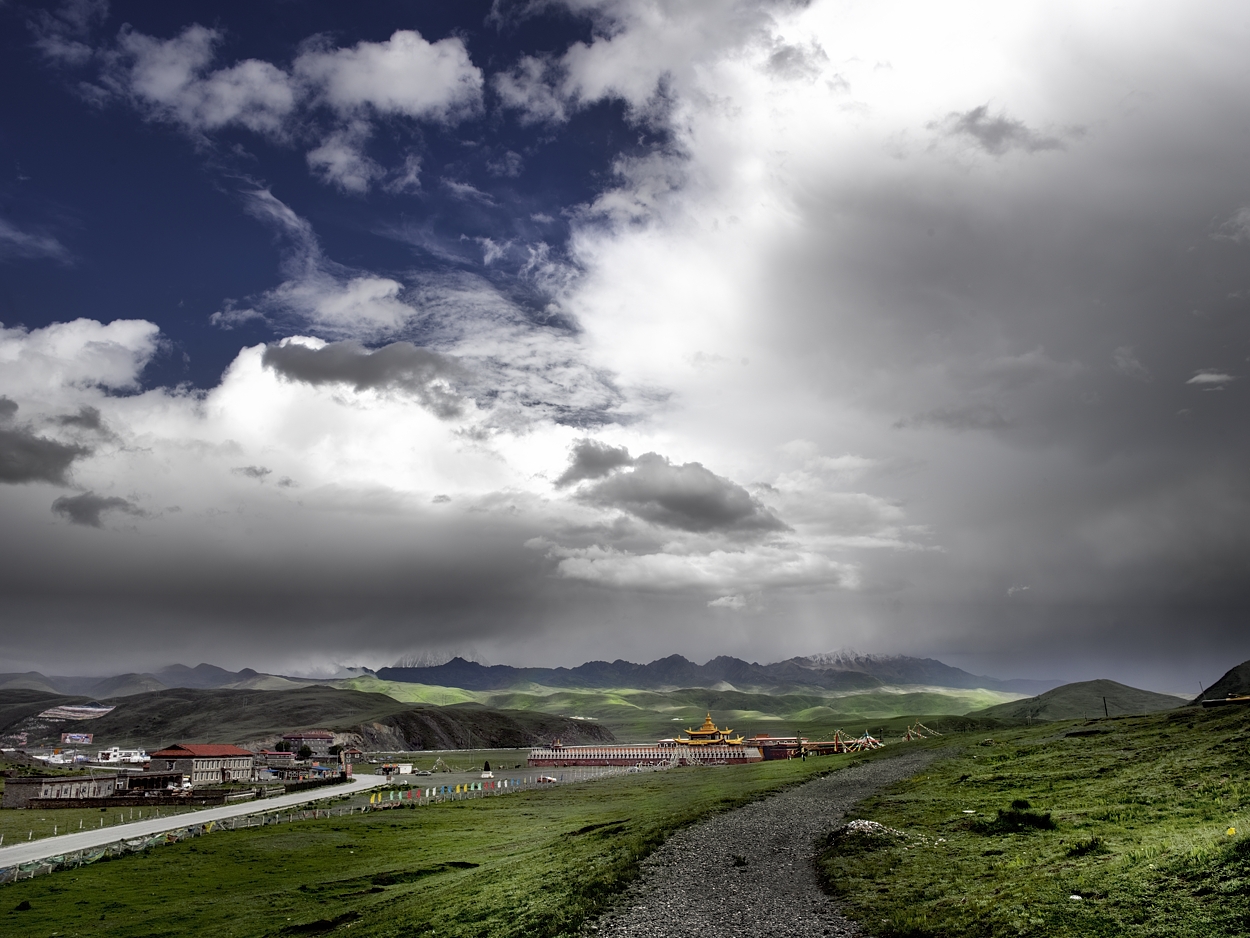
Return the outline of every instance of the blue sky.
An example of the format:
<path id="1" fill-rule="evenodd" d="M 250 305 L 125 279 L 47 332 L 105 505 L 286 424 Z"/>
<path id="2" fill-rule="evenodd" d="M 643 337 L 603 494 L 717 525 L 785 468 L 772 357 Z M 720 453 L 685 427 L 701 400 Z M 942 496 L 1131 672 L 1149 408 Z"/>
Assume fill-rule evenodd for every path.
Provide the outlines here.
<path id="1" fill-rule="evenodd" d="M 541 0 L 487 4 L 240 4 L 10 3 L 0 13 L 0 441 L 0 585 L 4 670 L 133 669 L 208 658 L 222 665 L 306 671 L 458 650 L 519 664 L 724 653 L 764 660 L 839 648 L 929 655 L 997 675 L 1115 678 L 1182 690 L 1246 657 L 1250 537 L 1244 420 L 1250 356 L 1250 107 L 1244 51 L 1248 15 L 1234 2 L 1156 3 L 1134 16 L 1081 4 Z"/>
<path id="2" fill-rule="evenodd" d="M 337 4 L 297 3 L 240 7 L 196 19 L 176 4 L 116 4 L 74 6 L 61 15 L 10 4 L 6 11 L 4 85 L 24 92 L 5 96 L 2 121 L 6 219 L 22 230 L 53 239 L 39 263 L 8 265 L 2 321 L 34 328 L 83 316 L 108 319 L 140 317 L 159 324 L 170 345 L 145 369 L 144 384 L 215 385 L 242 343 L 269 340 L 280 334 L 257 319 L 228 334 L 211 323 L 212 314 L 273 287 L 283 254 L 277 235 L 244 209 L 247 192 L 266 188 L 312 224 L 329 260 L 370 271 L 461 270 L 489 278 L 538 313 L 545 299 L 514 277 L 519 257 L 506 254 L 488 268 L 481 240 L 549 245 L 558 257 L 569 233 L 566 211 L 586 202 L 602 187 L 616 155 L 662 144 L 662 135 L 630 125 L 619 102 L 604 102 L 576 113 L 562 133 L 519 119 L 484 87 L 475 108 L 452 120 L 410 120 L 374 113 L 365 151 L 382 172 L 400 173 L 408 160 L 418 160 L 422 171 L 402 190 L 379 183 L 354 191 L 316 177 L 305 154 L 340 122 L 311 105 L 298 125 L 278 135 L 255 132 L 232 121 L 207 130 L 140 106 L 108 84 L 129 66 L 100 63 L 119 31 L 168 43 L 196 23 L 215 32 L 203 77 L 253 59 L 288 68 L 310 41 L 340 48 L 387 42 L 400 26 L 432 41 L 457 40 L 480 66 L 505 68 L 529 49 L 559 49 L 590 34 L 589 22 L 556 10 L 491 16 L 491 4 L 379 4 L 353 11 Z M 85 61 L 48 54 L 49 44 L 87 41 L 98 53 Z"/>

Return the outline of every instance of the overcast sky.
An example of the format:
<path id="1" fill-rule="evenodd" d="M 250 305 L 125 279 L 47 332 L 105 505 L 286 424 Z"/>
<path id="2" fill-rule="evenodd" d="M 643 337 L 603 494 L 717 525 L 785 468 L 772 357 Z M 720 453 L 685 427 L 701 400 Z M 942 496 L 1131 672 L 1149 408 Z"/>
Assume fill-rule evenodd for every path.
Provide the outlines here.
<path id="1" fill-rule="evenodd" d="M 585 0 L 347 4 L 293 0 L 206 4 L 8 1 L 0 14 L 0 670 L 103 673 L 201 661 L 289 672 L 458 650 L 514 665 L 730 654 L 764 661 L 839 648 L 926 655 L 997 676 L 1111 677 L 1186 692 L 1250 655 L 1250 7 L 1231 1 L 1138 4 Z"/>

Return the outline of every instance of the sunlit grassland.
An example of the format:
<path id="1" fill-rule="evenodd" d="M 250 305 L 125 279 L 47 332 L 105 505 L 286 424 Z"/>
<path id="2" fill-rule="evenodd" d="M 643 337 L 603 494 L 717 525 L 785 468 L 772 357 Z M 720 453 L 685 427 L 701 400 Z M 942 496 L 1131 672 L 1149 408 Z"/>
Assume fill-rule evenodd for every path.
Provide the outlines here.
<path id="1" fill-rule="evenodd" d="M 506 691 L 473 691 L 428 685 L 385 682 L 368 676 L 340 682 L 343 687 L 386 695 L 405 702 L 443 705 L 476 704 L 504 710 L 526 710 L 593 720 L 609 728 L 620 741 L 640 742 L 661 738 L 700 722 L 709 710 L 719 722 L 742 732 L 793 733 L 797 728 L 806 735 L 841 730 L 858 733 L 874 728 L 864 721 L 882 721 L 912 714 L 959 715 L 1015 699 L 1022 695 L 981 689 L 911 688 L 879 688 L 872 691 L 774 694 L 698 688 L 660 691 L 631 688 L 582 689 L 553 688 L 530 684 Z"/>
<path id="2" fill-rule="evenodd" d="M 924 773 L 862 804 L 858 815 L 906 833 L 906 838 L 843 838 L 833 841 L 821 860 L 828 887 L 869 930 L 881 936 L 1143 936 L 1229 936 L 1250 934 L 1250 710 L 1241 707 L 1209 711 L 1192 708 L 1144 717 L 1053 724 L 993 733 L 993 742 L 957 746 Z M 1028 802 L 1027 814 L 1052 816 L 1053 831 L 994 821 L 1015 802 Z"/>
<path id="3" fill-rule="evenodd" d="M 847 766 L 850 756 L 714 768 L 683 768 L 461 802 L 218 833 L 136 855 L 0 887 L 0 933 L 16 936 L 252 936 L 311 933 L 349 924 L 354 935 L 544 936 L 573 934 L 635 875 L 638 861 L 680 826 L 814 775 Z M 25 900 L 30 910 L 9 912 Z"/>

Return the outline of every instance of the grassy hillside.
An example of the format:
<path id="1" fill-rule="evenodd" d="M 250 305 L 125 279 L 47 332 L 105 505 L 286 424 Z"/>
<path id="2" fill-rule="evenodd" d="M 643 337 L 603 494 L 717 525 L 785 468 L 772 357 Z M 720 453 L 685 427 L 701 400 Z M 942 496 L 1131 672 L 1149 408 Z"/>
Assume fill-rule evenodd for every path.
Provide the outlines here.
<path id="1" fill-rule="evenodd" d="M 70 724 L 51 724 L 33 718 L 40 710 L 80 698 L 52 697 L 32 691 L 0 691 L 0 735 L 24 728 L 32 745 L 57 739 L 64 725 L 95 734 L 95 744 L 151 747 L 176 742 L 213 742 L 250 743 L 296 729 L 319 728 L 359 735 L 367 746 L 394 750 L 409 749 L 524 746 L 559 735 L 570 742 L 611 739 L 610 733 L 598 725 L 544 713 L 508 712 L 477 706 L 443 708 L 405 704 L 388 696 L 317 686 L 278 691 L 222 689 L 172 689 L 132 695 L 107 701 L 116 705 L 113 711 L 94 720 Z"/>
<path id="2" fill-rule="evenodd" d="M 38 672 L 8 673 L 0 674 L 0 690 L 29 690 L 51 695 L 61 694 L 50 679 Z"/>
<path id="3" fill-rule="evenodd" d="M 827 884 L 847 910 L 882 938 L 944 938 L 948 936 L 1068 938 L 1221 938 L 1250 934 L 1250 836 L 1250 731 L 1243 711 L 1189 708 L 1140 717 L 1048 724 L 995 732 L 992 739 L 954 747 L 927 772 L 863 804 L 857 813 L 900 834 L 832 836 L 821 859 Z"/>
<path id="4" fill-rule="evenodd" d="M 796 728 L 809 735 L 830 732 L 838 728 L 860 732 L 869 725 L 907 715 L 960 715 L 1013 699 L 1018 695 L 998 691 L 925 688 L 903 693 L 880 689 L 854 693 L 763 694 L 698 688 L 658 691 L 633 688 L 567 689 L 528 684 L 506 691 L 477 691 L 360 677 L 337 683 L 341 686 L 388 695 L 403 701 L 432 704 L 476 703 L 498 709 L 528 711 L 592 720 L 608 728 L 619 740 L 647 741 L 670 736 L 690 725 L 698 725 L 709 710 L 718 722 L 744 734 L 794 732 Z"/>
<path id="5" fill-rule="evenodd" d="M 977 711 L 968 715 L 1012 721 L 1081 719 L 1107 715 L 1114 716 L 1146 714 L 1183 706 L 1187 702 L 1174 696 L 1142 690 L 1108 680 L 1095 680 L 1064 685 L 1038 696 L 1001 704 Z"/>
<path id="6" fill-rule="evenodd" d="M 68 696 L 40 690 L 20 689 L 2 689 L 0 693 L 0 736 L 4 736 L 42 711 L 59 705 L 85 703 L 89 698 Z"/>
<path id="7" fill-rule="evenodd" d="M 1241 695 L 1250 694 L 1250 660 L 1229 670 L 1214 684 L 1209 688 L 1203 696 L 1204 699 L 1216 699 L 1234 695 Z"/>

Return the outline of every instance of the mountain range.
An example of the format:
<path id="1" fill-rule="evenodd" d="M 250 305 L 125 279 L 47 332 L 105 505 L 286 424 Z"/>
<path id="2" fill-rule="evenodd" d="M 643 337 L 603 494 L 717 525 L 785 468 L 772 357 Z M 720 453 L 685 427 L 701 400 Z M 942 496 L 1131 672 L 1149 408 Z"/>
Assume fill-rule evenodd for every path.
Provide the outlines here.
<path id="1" fill-rule="evenodd" d="M 643 665 L 622 660 L 588 662 L 573 668 L 544 668 L 485 665 L 459 657 L 442 664 L 420 667 L 387 667 L 376 670 L 353 668 L 353 674 L 372 675 L 383 681 L 460 688 L 476 691 L 499 691 L 530 685 L 567 689 L 637 688 L 651 690 L 702 688 L 770 693 L 818 691 L 865 691 L 888 686 L 927 686 L 963 689 L 984 689 L 1033 695 L 1057 686 L 1060 681 L 1006 680 L 972 674 L 929 658 L 834 653 L 761 664 L 721 655 L 701 665 L 675 654 Z M 105 699 L 175 688 L 281 690 L 314 685 L 343 686 L 342 679 L 315 679 L 262 673 L 248 667 L 234 672 L 204 662 L 193 668 L 178 663 L 153 672 L 129 673 L 105 677 L 49 676 L 36 671 L 0 674 L 0 689 L 24 689 Z"/>
<path id="2" fill-rule="evenodd" d="M 521 668 L 504 665 L 487 666 L 458 657 L 444 664 L 424 667 L 394 667 L 378 669 L 376 675 L 380 680 L 465 688 L 478 691 L 501 690 L 528 683 L 557 688 L 636 688 L 654 690 L 697 687 L 769 693 L 800 691 L 806 689 L 846 691 L 871 689 L 894 685 L 931 686 L 965 689 L 981 688 L 1018 693 L 1039 693 L 1059 685 L 1060 681 L 1005 680 L 975 675 L 936 660 L 903 656 L 833 655 L 798 657 L 763 665 L 721 655 L 700 666 L 677 654 L 642 665 L 622 660 L 589 662 L 573 668 Z"/>

